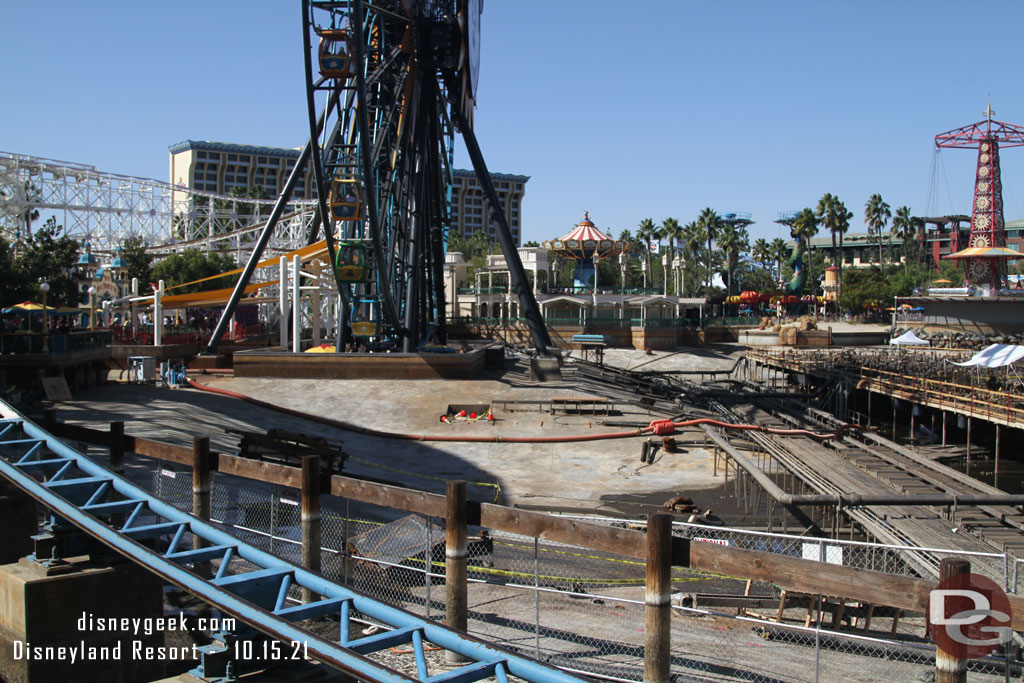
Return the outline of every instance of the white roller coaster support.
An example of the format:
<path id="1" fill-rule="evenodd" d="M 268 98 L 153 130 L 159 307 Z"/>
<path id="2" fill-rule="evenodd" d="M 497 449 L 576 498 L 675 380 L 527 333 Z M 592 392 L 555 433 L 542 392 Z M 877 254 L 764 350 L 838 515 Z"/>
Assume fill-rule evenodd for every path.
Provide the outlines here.
<path id="1" fill-rule="evenodd" d="M 311 308 L 312 312 L 312 344 L 317 347 L 321 342 L 320 328 L 321 312 L 321 277 L 320 261 L 315 259 L 312 263 L 312 270 L 316 285 L 312 292 Z"/>
<path id="2" fill-rule="evenodd" d="M 154 251 L 171 252 L 190 246 L 210 251 L 220 245 L 237 245 L 241 251 L 249 239 L 247 235 L 261 229 L 275 201 L 240 198 L 195 191 L 156 180 L 103 172 L 89 165 L 4 152 L 0 152 L 0 235 L 10 239 L 26 230 L 24 214 L 32 209 L 55 216 L 67 235 L 83 241 L 89 239 L 94 252 L 113 254 L 117 246 L 129 236 L 140 236 Z M 315 203 L 311 200 L 291 200 L 267 248 L 278 251 L 291 251 L 304 245 L 315 213 Z M 243 207 L 253 207 L 253 216 L 240 213 Z"/>
<path id="3" fill-rule="evenodd" d="M 288 349 L 288 269 L 287 259 L 284 255 L 279 258 L 280 281 L 279 284 L 279 338 L 281 349 Z"/>
<path id="4" fill-rule="evenodd" d="M 153 340 L 154 346 L 158 346 L 162 345 L 163 328 L 163 303 L 162 299 L 164 294 L 164 280 L 159 280 L 157 289 L 154 294 L 154 318 L 153 322 L 154 328 L 154 335 Z"/>
<path id="5" fill-rule="evenodd" d="M 301 321 L 300 258 L 298 255 L 294 255 L 292 259 L 293 268 L 292 273 L 292 352 L 297 353 L 301 351 Z"/>

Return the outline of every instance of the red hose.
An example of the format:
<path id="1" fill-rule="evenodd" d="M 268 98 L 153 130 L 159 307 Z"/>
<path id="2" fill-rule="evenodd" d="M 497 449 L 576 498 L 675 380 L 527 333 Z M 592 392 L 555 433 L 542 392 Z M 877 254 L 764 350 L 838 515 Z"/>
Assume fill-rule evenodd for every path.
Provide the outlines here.
<path id="1" fill-rule="evenodd" d="M 206 386 L 188 377 L 188 384 L 199 390 L 239 399 L 255 405 L 345 430 L 376 437 L 416 441 L 455 442 L 554 443 L 578 442 L 625 438 L 640 436 L 653 432 L 652 426 L 626 431 L 567 436 L 531 437 L 471 436 L 411 434 L 382 431 L 314 414 L 305 413 L 266 402 L 234 391 Z M 859 429 L 859 425 L 843 424 L 836 432 L 823 434 L 799 429 L 779 429 L 754 425 L 732 424 L 708 418 L 700 418 L 671 424 L 676 428 L 708 424 L 732 430 L 760 431 L 783 436 L 804 436 L 821 440 L 836 438 L 849 429 Z"/>

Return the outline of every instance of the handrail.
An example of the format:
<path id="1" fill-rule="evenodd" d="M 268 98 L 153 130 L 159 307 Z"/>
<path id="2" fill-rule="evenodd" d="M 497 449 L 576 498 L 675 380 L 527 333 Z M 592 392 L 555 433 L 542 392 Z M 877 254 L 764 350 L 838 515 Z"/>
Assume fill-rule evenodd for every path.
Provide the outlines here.
<path id="1" fill-rule="evenodd" d="M 418 661 L 423 661 L 425 640 L 457 653 L 470 661 L 455 671 L 445 673 L 467 683 L 495 674 L 504 683 L 510 674 L 531 681 L 569 683 L 581 680 L 554 668 L 505 651 L 467 635 L 370 598 L 245 543 L 194 516 L 185 513 L 96 464 L 44 430 L 19 416 L 1 421 L 0 450 L 8 458 L 0 458 L 0 475 L 80 530 L 153 573 L 248 624 L 264 635 L 283 641 L 307 643 L 309 656 L 363 680 L 396 683 L 428 679 L 425 665 L 419 668 L 419 678 L 405 675 L 370 659 L 366 654 L 391 646 L 412 642 Z M 341 641 L 332 642 L 290 622 L 339 613 Z M 350 641 L 349 622 L 354 609 L 395 629 L 390 632 Z M 305 588 L 323 597 L 315 602 L 296 607 L 288 605 L 285 599 L 290 585 Z M 133 539 L 152 531 L 174 538 L 165 552 L 154 551 Z M 178 543 L 187 531 L 206 542 L 206 548 L 180 550 Z M 204 578 L 195 565 L 220 558 L 220 566 L 215 577 Z M 257 566 L 255 570 L 228 575 L 229 564 L 237 557 Z M 22 434 L 57 455 L 41 456 L 42 448 L 35 447 L 15 461 L 24 449 Z M 100 517 L 133 509 L 124 525 Z M 164 524 L 133 524 L 146 513 L 168 521 Z M 54 485 L 58 476 L 68 498 L 57 495 Z M 115 494 L 122 498 L 115 507 L 105 503 Z M 37 481 L 26 470 L 37 476 L 44 472 L 49 480 Z M 79 476 L 68 472 L 77 468 Z M 5 405 L 7 415 L 14 411 Z"/>

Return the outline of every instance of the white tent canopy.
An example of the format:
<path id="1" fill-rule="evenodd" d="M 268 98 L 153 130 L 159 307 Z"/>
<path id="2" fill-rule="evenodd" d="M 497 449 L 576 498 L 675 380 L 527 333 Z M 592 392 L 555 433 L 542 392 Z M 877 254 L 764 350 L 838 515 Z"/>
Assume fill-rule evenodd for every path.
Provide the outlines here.
<path id="1" fill-rule="evenodd" d="M 899 337 L 890 340 L 890 344 L 897 345 L 930 345 L 930 342 L 919 338 L 911 331 L 908 331 Z"/>
<path id="2" fill-rule="evenodd" d="M 975 354 L 968 361 L 953 364 L 960 366 L 981 366 L 989 368 L 996 368 L 1006 366 L 1024 358 L 1024 346 L 1019 345 L 993 344 Z"/>

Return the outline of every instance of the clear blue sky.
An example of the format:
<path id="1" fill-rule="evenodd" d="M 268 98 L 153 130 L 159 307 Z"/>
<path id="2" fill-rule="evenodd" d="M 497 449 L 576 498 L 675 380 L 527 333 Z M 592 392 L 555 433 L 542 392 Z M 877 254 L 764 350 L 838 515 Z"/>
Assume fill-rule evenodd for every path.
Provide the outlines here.
<path id="1" fill-rule="evenodd" d="M 943 150 L 933 193 L 934 134 L 980 120 L 990 93 L 997 119 L 1024 125 L 1024 90 L 1020 86 L 1020 28 L 1024 23 L 1022 2 L 765 2 L 486 0 L 482 20 L 481 91 L 475 124 L 490 170 L 531 175 L 524 202 L 524 240 L 561 236 L 588 211 L 599 227 L 616 233 L 646 218 L 692 220 L 703 207 L 753 214 L 753 237 L 778 237 L 777 212 L 813 206 L 824 192 L 836 193 L 855 214 L 852 230 L 863 229 L 862 205 L 877 191 L 895 208 L 906 203 L 917 216 L 969 211 L 975 152 Z M 293 147 L 306 139 L 298 0 L 184 0 L 175 3 L 58 1 L 45 3 L 8 2 L 4 10 L 4 40 L 0 42 L 2 107 L 0 150 L 92 164 L 105 171 L 167 179 L 169 145 L 186 138 Z M 1024 149 L 1006 149 L 1002 156 L 1006 219 L 1024 218 Z M 470 167 L 460 144 L 457 165 Z"/>

